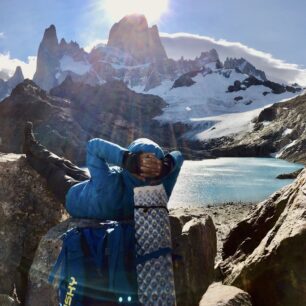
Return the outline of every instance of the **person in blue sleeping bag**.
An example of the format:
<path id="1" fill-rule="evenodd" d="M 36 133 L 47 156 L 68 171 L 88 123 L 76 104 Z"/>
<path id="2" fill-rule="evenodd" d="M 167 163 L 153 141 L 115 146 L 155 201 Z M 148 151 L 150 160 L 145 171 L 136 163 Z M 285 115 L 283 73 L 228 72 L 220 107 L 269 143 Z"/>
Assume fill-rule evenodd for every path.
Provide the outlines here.
<path id="1" fill-rule="evenodd" d="M 90 175 L 85 170 L 81 169 L 66 159 L 60 157 L 49 151 L 35 139 L 33 132 L 33 126 L 31 122 L 27 122 L 24 129 L 24 140 L 23 151 L 30 165 L 47 180 L 47 186 L 64 205 L 70 216 L 78 218 L 88 218 L 119 221 L 133 219 L 134 205 L 133 188 L 142 186 L 163 184 L 169 199 L 183 163 L 182 154 L 178 151 L 173 151 L 166 154 L 158 144 L 147 138 L 141 138 L 134 140 L 126 149 L 114 143 L 99 138 L 95 138 L 88 141 L 86 162 Z"/>

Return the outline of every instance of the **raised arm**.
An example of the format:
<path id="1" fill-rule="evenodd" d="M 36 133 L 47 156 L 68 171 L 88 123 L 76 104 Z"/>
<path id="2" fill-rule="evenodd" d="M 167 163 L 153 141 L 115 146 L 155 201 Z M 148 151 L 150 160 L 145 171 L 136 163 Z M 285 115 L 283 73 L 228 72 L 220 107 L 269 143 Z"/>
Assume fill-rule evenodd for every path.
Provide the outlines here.
<path id="1" fill-rule="evenodd" d="M 181 169 L 184 159 L 180 151 L 173 151 L 168 154 L 170 155 L 173 165 L 172 163 L 171 171 L 165 176 L 163 180 L 163 184 L 167 193 L 168 197 L 170 197 L 173 189 L 177 180 L 177 178 Z"/>
<path id="2" fill-rule="evenodd" d="M 86 162 L 91 176 L 91 179 L 96 186 L 97 187 L 101 186 L 105 180 L 106 176 L 110 174 L 110 169 L 108 164 L 113 164 L 118 166 L 122 166 L 123 156 L 125 152 L 128 152 L 128 150 L 118 145 L 108 141 L 99 138 L 95 138 L 87 142 L 87 158 Z"/>

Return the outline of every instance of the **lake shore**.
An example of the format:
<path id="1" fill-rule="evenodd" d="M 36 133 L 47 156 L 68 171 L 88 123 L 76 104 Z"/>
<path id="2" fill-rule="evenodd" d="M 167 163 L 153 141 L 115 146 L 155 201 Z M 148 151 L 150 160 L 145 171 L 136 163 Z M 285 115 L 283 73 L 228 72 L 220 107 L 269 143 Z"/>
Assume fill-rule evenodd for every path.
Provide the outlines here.
<path id="1" fill-rule="evenodd" d="M 239 222 L 245 218 L 256 208 L 257 204 L 251 203 L 240 203 L 242 202 L 235 203 L 231 202 L 229 203 L 224 203 L 217 205 L 211 205 L 203 207 L 187 208 L 174 208 L 170 209 L 170 213 L 174 215 L 179 214 L 177 215 L 183 214 L 196 217 L 196 216 L 200 217 L 206 214 L 210 215 L 213 220 L 214 224 L 216 228 L 217 240 L 217 250 L 216 263 L 218 263 L 221 259 L 222 246 L 226 237 L 232 228 Z"/>

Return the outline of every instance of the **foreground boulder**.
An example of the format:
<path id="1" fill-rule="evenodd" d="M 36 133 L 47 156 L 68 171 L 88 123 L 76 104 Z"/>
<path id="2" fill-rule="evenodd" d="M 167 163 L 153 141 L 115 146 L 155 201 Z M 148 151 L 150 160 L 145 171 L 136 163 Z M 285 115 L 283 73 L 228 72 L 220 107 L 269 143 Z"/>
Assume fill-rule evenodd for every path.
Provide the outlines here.
<path id="1" fill-rule="evenodd" d="M 306 297 L 306 176 L 306 170 L 303 170 L 292 184 L 284 187 L 258 206 L 256 210 L 246 219 L 238 224 L 230 233 L 224 245 L 223 252 L 224 261 L 220 264 L 220 269 L 223 274 L 224 284 L 236 286 L 248 292 L 251 296 L 254 306 L 268 306 L 273 305 L 286 306 L 290 305 L 299 306 L 305 305 Z"/>
<path id="2" fill-rule="evenodd" d="M 235 287 L 231 286 L 222 285 L 221 283 L 213 283 L 208 289 L 201 299 L 199 306 L 252 306 L 250 295 L 244 291 Z"/>
<path id="3" fill-rule="evenodd" d="M 187 216 L 181 216 L 181 220 L 176 216 L 171 216 L 172 235 L 174 246 L 174 253 L 181 258 L 175 261 L 174 265 L 175 283 L 177 295 L 177 304 L 182 306 L 193 305 L 197 305 L 202 295 L 213 280 L 214 274 L 214 260 L 216 253 L 216 238 L 215 229 L 212 221 L 209 216 L 199 219 L 193 219 L 189 221 Z M 58 305 L 56 289 L 51 286 L 47 281 L 48 276 L 56 260 L 61 248 L 61 241 L 59 237 L 70 228 L 77 226 L 90 226 L 95 221 L 80 219 L 69 219 L 52 228 L 43 238 L 40 243 L 33 263 L 29 275 L 29 281 L 26 302 L 26 306 L 42 306 L 40 305 L 53 306 Z"/>
<path id="4" fill-rule="evenodd" d="M 208 287 L 214 280 L 214 265 L 217 249 L 216 230 L 211 217 L 207 215 L 195 216 L 186 215 L 178 213 L 174 209 L 170 216 L 172 239 L 174 254 L 180 256 L 174 263 L 174 271 L 177 302 L 178 306 L 198 305 L 201 297 Z"/>
<path id="5" fill-rule="evenodd" d="M 17 295 L 19 300 L 23 302 L 27 285 L 27 275 L 40 239 L 49 229 L 62 220 L 63 214 L 60 203 L 47 191 L 45 182 L 27 163 L 24 155 L 6 154 L 0 153 L 0 233 L 1 237 L 0 242 L 0 294 L 11 296 Z M 7 297 L 8 303 L 12 301 Z"/>
<path id="6" fill-rule="evenodd" d="M 4 294 L 0 294 L 0 305 L 3 306 L 17 306 L 20 304 L 16 302 L 13 298 L 9 296 Z"/>

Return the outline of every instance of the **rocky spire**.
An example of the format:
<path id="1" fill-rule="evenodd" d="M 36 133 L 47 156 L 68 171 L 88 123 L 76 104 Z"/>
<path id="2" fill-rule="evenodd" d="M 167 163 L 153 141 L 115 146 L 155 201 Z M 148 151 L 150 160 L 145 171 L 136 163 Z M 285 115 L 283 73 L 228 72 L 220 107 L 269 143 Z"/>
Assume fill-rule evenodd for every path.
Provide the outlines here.
<path id="1" fill-rule="evenodd" d="M 227 69 L 237 69 L 242 73 L 246 74 L 250 76 L 253 76 L 258 79 L 263 81 L 267 81 L 267 78 L 264 71 L 259 70 L 245 59 L 243 58 L 238 59 L 236 58 L 226 58 L 225 62 L 224 63 L 224 68 Z"/>
<path id="2" fill-rule="evenodd" d="M 167 58 L 165 50 L 161 43 L 157 26 L 156 25 L 150 28 L 144 15 L 134 15 L 136 14 L 126 16 L 117 23 L 114 24 L 109 33 L 109 38 L 107 46 L 118 48 L 129 54 L 139 63 L 156 62 Z"/>
<path id="3" fill-rule="evenodd" d="M 48 90 L 55 86 L 56 84 L 55 74 L 59 67 L 58 52 L 59 48 L 55 25 L 51 25 L 50 27 L 45 30 L 43 38 L 38 50 L 37 63 L 36 73 L 33 78 L 34 82 L 44 89 Z"/>
<path id="4" fill-rule="evenodd" d="M 7 82 L 8 82 L 8 86 L 12 89 L 16 87 L 16 85 L 17 85 L 25 80 L 24 79 L 24 78 L 21 67 L 19 66 L 17 66 L 14 74 Z"/>

